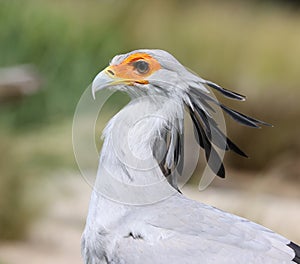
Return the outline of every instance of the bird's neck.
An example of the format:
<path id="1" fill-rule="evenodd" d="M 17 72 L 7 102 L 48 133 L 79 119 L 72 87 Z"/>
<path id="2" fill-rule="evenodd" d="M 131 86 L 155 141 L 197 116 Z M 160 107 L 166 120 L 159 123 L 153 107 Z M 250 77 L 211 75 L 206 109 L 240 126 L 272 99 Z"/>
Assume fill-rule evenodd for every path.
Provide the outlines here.
<path id="1" fill-rule="evenodd" d="M 163 132 L 176 119 L 183 120 L 183 106 L 175 101 L 165 97 L 143 97 L 133 101 L 113 117 L 106 127 L 103 134 L 105 139 L 103 144 L 95 187 L 101 193 L 113 200 L 123 201 L 126 203 L 151 203 L 153 200 L 168 193 L 174 192 L 173 188 L 169 185 L 159 166 L 159 163 L 154 155 L 154 148 L 158 148 L 163 149 L 165 142 L 161 140 Z M 153 193 L 158 193 L 157 198 Z M 161 143 L 158 147 L 157 142 Z M 131 197 L 128 196 L 130 192 Z"/>

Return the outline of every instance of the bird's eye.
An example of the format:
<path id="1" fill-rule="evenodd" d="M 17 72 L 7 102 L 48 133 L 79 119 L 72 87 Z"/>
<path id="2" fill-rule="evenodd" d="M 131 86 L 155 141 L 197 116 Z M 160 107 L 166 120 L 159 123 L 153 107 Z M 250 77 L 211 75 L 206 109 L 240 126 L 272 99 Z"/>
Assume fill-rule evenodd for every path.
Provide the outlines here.
<path id="1" fill-rule="evenodd" d="M 134 61 L 133 65 L 136 70 L 141 74 L 144 74 L 148 72 L 149 70 L 149 65 L 146 61 L 142 60 L 140 60 L 135 62 Z"/>

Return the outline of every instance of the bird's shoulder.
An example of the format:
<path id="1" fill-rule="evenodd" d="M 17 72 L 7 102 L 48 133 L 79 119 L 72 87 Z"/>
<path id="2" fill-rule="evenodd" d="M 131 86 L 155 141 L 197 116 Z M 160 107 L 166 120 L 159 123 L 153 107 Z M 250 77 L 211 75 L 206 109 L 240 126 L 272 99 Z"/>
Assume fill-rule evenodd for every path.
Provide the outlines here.
<path id="1" fill-rule="evenodd" d="M 294 256 L 292 249 L 286 245 L 290 242 L 283 237 L 262 226 L 235 215 L 223 211 L 208 205 L 191 200 L 182 195 L 176 194 L 158 203 L 142 206 L 131 206 L 119 221 L 115 221 L 105 228 L 99 226 L 97 230 L 90 230 L 88 234 L 89 239 L 87 242 L 83 237 L 83 252 L 89 259 L 99 259 L 99 263 L 135 263 L 166 263 L 170 262 L 175 263 L 224 263 L 291 263 Z"/>
<path id="2" fill-rule="evenodd" d="M 290 242 L 283 237 L 262 226 L 235 215 L 223 211 L 208 205 L 202 204 L 179 195 L 175 195 L 161 202 L 151 205 L 136 208 L 125 218 L 123 227 L 116 232 L 124 236 L 115 241 L 114 249 L 118 252 L 112 255 L 124 256 L 134 262 L 129 263 L 140 263 L 136 258 L 143 256 L 152 263 L 166 263 L 171 260 L 175 263 L 199 263 L 200 259 L 204 263 L 255 263 L 277 263 L 292 263 L 293 255 L 292 250 L 286 245 Z M 156 262 L 152 262 L 155 255 L 157 257 Z M 138 255 L 134 252 L 140 252 Z"/>

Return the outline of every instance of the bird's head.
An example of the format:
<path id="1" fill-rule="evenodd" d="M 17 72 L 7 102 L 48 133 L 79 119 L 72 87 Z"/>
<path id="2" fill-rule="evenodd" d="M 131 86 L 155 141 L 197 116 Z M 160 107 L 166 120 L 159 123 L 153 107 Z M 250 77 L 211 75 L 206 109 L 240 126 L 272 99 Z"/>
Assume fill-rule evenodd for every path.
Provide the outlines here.
<path id="1" fill-rule="evenodd" d="M 148 50 L 144 49 L 130 52 L 129 53 L 115 56 L 111 61 L 109 66 L 99 73 L 93 81 L 92 90 L 94 96 L 97 91 L 108 87 L 113 89 L 125 91 L 134 96 L 145 95 L 160 95 L 162 94 L 182 96 L 183 92 L 187 92 L 189 85 L 196 81 L 201 82 L 202 79 L 188 71 L 185 67 L 178 62 L 172 55 L 165 51 L 161 50 Z M 208 92 L 202 85 L 201 89 L 206 92 Z M 195 82 L 193 86 L 197 86 Z"/>
<path id="2" fill-rule="evenodd" d="M 212 82 L 205 80 L 188 70 L 181 64 L 168 52 L 161 50 L 151 50 L 141 49 L 124 54 L 115 56 L 111 61 L 110 65 L 98 74 L 95 78 L 92 85 L 92 92 L 94 97 L 96 92 L 105 88 L 113 88 L 117 90 L 125 91 L 133 97 L 162 95 L 168 98 L 175 99 L 186 106 L 194 125 L 195 136 L 199 144 L 205 151 L 208 163 L 215 173 L 220 177 L 224 177 L 225 173 L 222 162 L 214 150 L 213 145 L 226 150 L 231 150 L 243 156 L 247 155 L 241 150 L 230 140 L 226 136 L 219 128 L 211 113 L 214 112 L 212 105 L 220 108 L 227 114 L 236 121 L 244 125 L 252 127 L 257 127 L 268 124 L 264 122 L 245 115 L 227 107 L 221 103 L 214 97 L 208 87 L 212 88 L 228 98 L 242 101 L 246 100 L 244 96 L 235 92 L 226 89 Z M 213 159 L 209 158 L 214 155 Z"/>

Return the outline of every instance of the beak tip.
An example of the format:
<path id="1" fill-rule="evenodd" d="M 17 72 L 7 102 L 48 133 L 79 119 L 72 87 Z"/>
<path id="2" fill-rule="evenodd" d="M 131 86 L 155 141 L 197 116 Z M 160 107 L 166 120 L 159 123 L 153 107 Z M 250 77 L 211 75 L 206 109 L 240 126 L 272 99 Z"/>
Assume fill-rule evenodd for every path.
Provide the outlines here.
<path id="1" fill-rule="evenodd" d="M 95 100 L 96 96 L 95 97 L 96 92 L 108 87 L 112 85 L 113 81 L 112 77 L 111 76 L 107 74 L 107 69 L 105 69 L 99 73 L 98 74 L 94 79 L 91 86 L 92 94 L 93 99 Z"/>
<path id="2" fill-rule="evenodd" d="M 91 91 L 92 97 L 95 101 L 96 98 L 95 95 L 96 91 L 94 86 L 92 84 L 91 88 Z"/>

